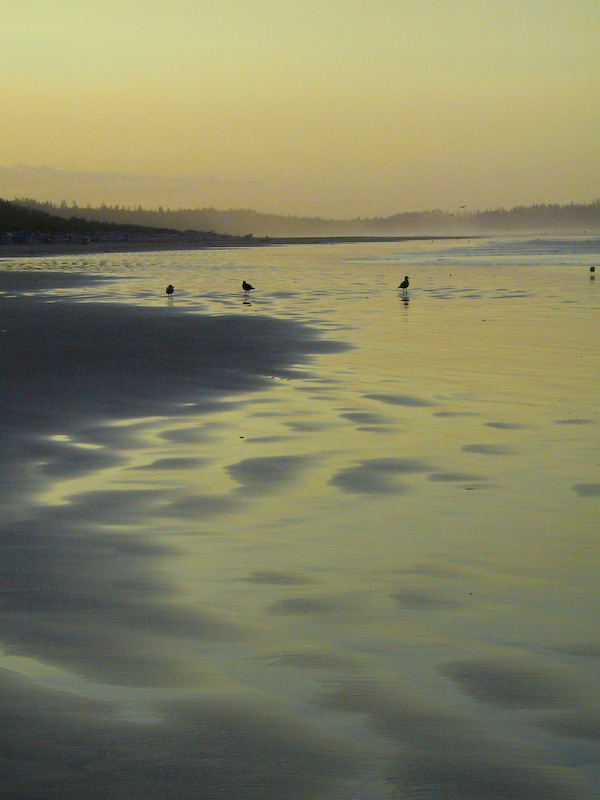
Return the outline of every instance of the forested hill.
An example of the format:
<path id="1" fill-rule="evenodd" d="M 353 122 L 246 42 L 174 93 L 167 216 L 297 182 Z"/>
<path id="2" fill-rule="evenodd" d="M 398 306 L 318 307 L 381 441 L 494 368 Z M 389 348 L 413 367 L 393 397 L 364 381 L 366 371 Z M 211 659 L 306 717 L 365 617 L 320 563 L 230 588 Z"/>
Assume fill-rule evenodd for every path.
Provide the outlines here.
<path id="1" fill-rule="evenodd" d="M 473 235 L 498 232 L 529 233 L 565 232 L 569 233 L 600 232 L 600 199 L 588 204 L 518 206 L 510 209 L 474 210 L 463 208 L 453 212 L 439 210 L 401 213 L 386 217 L 360 218 L 343 220 L 263 214 L 249 209 L 218 210 L 213 208 L 179 209 L 175 210 L 159 208 L 154 210 L 121 206 L 80 207 L 74 204 L 42 202 L 26 198 L 20 198 L 14 201 L 22 206 L 65 218 L 83 218 L 92 221 L 167 229 L 205 231 L 227 235 L 265 237 L 365 236 L 442 235 Z"/>
<path id="2" fill-rule="evenodd" d="M 105 220 L 90 220 L 75 213 L 70 213 L 68 217 L 57 213 L 53 211 L 50 204 L 34 203 L 24 205 L 0 199 L 0 232 L 82 233 L 90 231 L 112 231 L 143 232 L 147 228 L 138 224 L 119 225 Z"/>
<path id="3" fill-rule="evenodd" d="M 119 223 L 110 220 L 94 219 L 70 209 L 68 216 L 50 204 L 30 201 L 27 205 L 0 199 L 0 244 L 48 243 L 67 242 L 88 243 L 92 242 L 117 243 L 153 242 L 178 246 L 200 246 L 220 245 L 239 242 L 238 237 L 200 231 L 175 229 L 126 222 Z"/>

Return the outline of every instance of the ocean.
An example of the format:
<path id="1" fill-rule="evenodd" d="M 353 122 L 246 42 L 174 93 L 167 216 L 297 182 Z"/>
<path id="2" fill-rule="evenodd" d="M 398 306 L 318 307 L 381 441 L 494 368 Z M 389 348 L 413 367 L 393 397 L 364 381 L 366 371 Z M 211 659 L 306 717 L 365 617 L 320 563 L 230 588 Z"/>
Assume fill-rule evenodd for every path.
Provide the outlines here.
<path id="1" fill-rule="evenodd" d="M 600 275 L 600 238 L 586 235 L 292 245 L 234 249 L 1 260 L 0 335 L 4 365 L 4 453 L 0 641 L 3 798 L 265 798 L 349 800 L 592 800 L 600 789 L 600 639 L 599 618 L 600 490 Z M 245 294 L 242 279 L 257 287 Z"/>

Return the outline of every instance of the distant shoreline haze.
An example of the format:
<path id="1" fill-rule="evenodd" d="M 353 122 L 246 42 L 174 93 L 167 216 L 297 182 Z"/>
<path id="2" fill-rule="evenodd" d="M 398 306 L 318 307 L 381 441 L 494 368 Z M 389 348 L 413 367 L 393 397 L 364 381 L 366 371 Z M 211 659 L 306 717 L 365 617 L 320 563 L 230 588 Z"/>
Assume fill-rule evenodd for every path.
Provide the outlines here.
<path id="1" fill-rule="evenodd" d="M 248 209 L 220 210 L 213 208 L 177 209 L 145 209 L 140 206 L 135 207 L 103 204 L 97 207 L 39 201 L 31 198 L 17 198 L 11 202 L 23 207 L 67 219 L 83 219 L 92 222 L 186 231 L 202 231 L 220 235 L 268 237 L 447 235 L 473 235 L 495 233 L 533 233 L 537 232 L 592 233 L 600 232 L 600 198 L 590 203 L 544 204 L 487 210 L 470 210 L 467 206 L 455 212 L 439 210 L 400 213 L 385 217 L 342 219 L 327 219 L 316 217 L 283 216 L 262 213 Z"/>

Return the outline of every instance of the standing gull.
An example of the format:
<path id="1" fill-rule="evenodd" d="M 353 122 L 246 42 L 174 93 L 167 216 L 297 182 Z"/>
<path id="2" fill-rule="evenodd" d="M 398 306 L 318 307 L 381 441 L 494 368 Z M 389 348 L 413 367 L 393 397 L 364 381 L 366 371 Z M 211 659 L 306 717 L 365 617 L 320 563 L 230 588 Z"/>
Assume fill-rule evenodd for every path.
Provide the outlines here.
<path id="1" fill-rule="evenodd" d="M 170 297 L 173 295 L 174 291 L 174 286 L 171 284 L 169 284 L 166 288 L 166 294 Z"/>
<path id="2" fill-rule="evenodd" d="M 249 283 L 245 280 L 244 280 L 242 284 L 242 287 L 245 292 L 249 292 L 249 291 L 254 289 L 256 287 L 254 287 Z"/>
<path id="3" fill-rule="evenodd" d="M 409 285 L 409 277 L 405 276 L 404 280 L 401 282 L 398 288 L 403 290 L 405 293 Z"/>

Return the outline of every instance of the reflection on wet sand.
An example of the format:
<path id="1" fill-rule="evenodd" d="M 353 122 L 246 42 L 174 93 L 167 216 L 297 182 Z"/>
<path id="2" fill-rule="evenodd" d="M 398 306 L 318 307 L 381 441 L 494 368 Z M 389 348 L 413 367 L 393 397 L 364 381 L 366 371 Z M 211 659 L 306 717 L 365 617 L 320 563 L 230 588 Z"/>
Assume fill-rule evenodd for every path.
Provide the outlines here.
<path id="1" fill-rule="evenodd" d="M 7 798 L 40 797 L 65 800 L 85 798 L 131 798 L 135 800 L 156 796 L 157 786 L 162 797 L 208 797 L 225 800 L 235 797 L 306 797 L 316 790 L 335 792 L 342 779 L 356 769 L 361 755 L 344 744 L 304 728 L 301 723 L 280 715 L 276 709 L 217 697 L 160 703 L 160 717 L 153 722 L 129 721 L 116 717 L 111 703 L 80 699 L 68 694 L 47 692 L 8 673 L 2 674 L 1 715 L 10 725 L 5 728 L 4 745 L 3 795 Z"/>
<path id="2" fill-rule="evenodd" d="M 170 303 L 164 295 L 165 257 L 144 256 L 126 281 L 112 283 L 50 272 L 0 273 L 3 356 L 2 522 L 0 526 L 0 684 L 7 799 L 182 797 L 392 800 L 416 797 L 470 800 L 593 800 L 600 785 L 600 741 L 598 736 L 597 533 L 597 353 L 586 330 L 599 311 L 586 281 L 566 305 L 547 281 L 536 281 L 519 269 L 520 292 L 506 292 L 499 270 L 452 266 L 452 281 L 422 253 L 412 256 L 410 312 L 390 289 L 404 257 L 388 244 L 379 263 L 365 246 L 311 251 L 288 247 L 265 254 L 178 254 L 167 272 L 181 289 Z M 233 263 L 269 289 L 251 309 L 240 308 L 240 294 L 218 289 Z M 349 270 L 365 271 L 365 257 L 373 273 L 350 298 L 344 286 Z M 301 299 L 288 277 L 305 263 Z M 63 289 L 42 297 L 19 292 L 62 285 Z M 160 299 L 147 296 L 154 276 Z"/>
<path id="3" fill-rule="evenodd" d="M 524 736 L 511 735 L 489 725 L 474 713 L 470 716 L 464 712 L 446 713 L 433 705 L 413 686 L 404 694 L 393 687 L 366 682 L 349 682 L 322 696 L 321 701 L 325 707 L 367 716 L 370 724 L 377 732 L 397 743 L 397 752 L 391 761 L 389 779 L 394 788 L 393 798 L 426 796 L 435 800 L 445 800 L 449 797 L 505 799 L 510 797 L 546 800 L 557 797 L 573 800 L 591 796 L 585 781 L 580 779 L 575 768 L 569 766 L 559 767 L 549 758 L 543 746 L 528 742 Z"/>
<path id="4" fill-rule="evenodd" d="M 514 661 L 486 659 L 443 664 L 438 667 L 440 673 L 455 681 L 462 691 L 481 701 L 507 708 L 553 708 L 572 705 L 584 700 L 584 696 L 577 687 L 576 679 L 565 670 L 550 669 L 542 663 Z"/>

